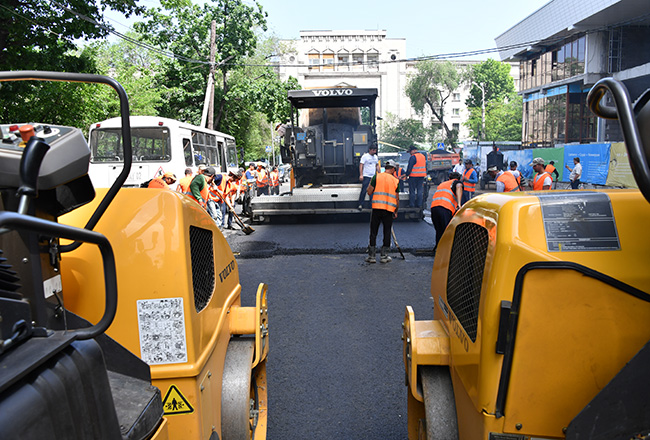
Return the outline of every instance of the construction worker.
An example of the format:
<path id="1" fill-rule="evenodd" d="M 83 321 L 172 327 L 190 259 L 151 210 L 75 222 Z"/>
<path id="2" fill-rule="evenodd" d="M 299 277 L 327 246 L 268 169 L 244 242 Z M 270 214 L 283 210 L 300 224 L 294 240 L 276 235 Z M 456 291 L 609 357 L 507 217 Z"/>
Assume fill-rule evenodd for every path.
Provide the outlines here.
<path id="1" fill-rule="evenodd" d="M 176 191 L 183 193 L 184 193 L 188 192 L 190 183 L 191 183 L 193 175 L 192 170 L 191 168 L 186 168 L 184 174 L 186 175 L 178 181 L 178 185 L 177 186 Z"/>
<path id="2" fill-rule="evenodd" d="M 273 195 L 279 195 L 280 182 L 279 181 L 279 174 L 278 167 L 274 165 L 272 170 L 269 174 L 270 190 L 270 194 Z"/>
<path id="3" fill-rule="evenodd" d="M 494 178 L 496 182 L 496 192 L 519 192 L 521 189 L 519 184 L 515 176 L 511 173 L 498 170 L 496 166 L 488 168 L 488 174 Z"/>
<path id="4" fill-rule="evenodd" d="M 409 159 L 408 166 L 405 174 L 408 179 L 409 189 L 409 207 L 422 207 L 425 178 L 427 174 L 426 167 L 426 158 L 424 154 L 420 153 L 414 145 L 411 145 L 408 150 L 411 155 Z"/>
<path id="5" fill-rule="evenodd" d="M 372 177 L 366 193 L 371 197 L 372 205 L 372 210 L 370 224 L 370 234 L 368 251 L 368 255 L 365 260 L 367 263 L 376 263 L 376 240 L 378 233 L 380 224 L 383 224 L 383 245 L 381 249 L 380 263 L 388 263 L 393 259 L 387 254 L 390 248 L 392 227 L 393 219 L 397 217 L 397 213 L 399 202 L 398 183 L 398 179 L 394 177 L 396 166 L 395 162 L 391 160 L 387 160 L 385 164 L 385 171 Z"/>
<path id="6" fill-rule="evenodd" d="M 552 179 L 550 175 L 545 170 L 545 163 L 543 158 L 539 157 L 534 159 L 532 163 L 533 169 L 537 174 L 534 177 L 533 182 L 529 183 L 529 186 L 532 186 L 533 190 L 547 190 L 551 189 Z"/>
<path id="7" fill-rule="evenodd" d="M 400 193 L 404 192 L 404 181 L 406 178 L 404 169 L 398 164 L 400 163 L 395 162 L 396 167 L 394 176 L 398 179 L 399 183 L 399 191 Z"/>
<path id="8" fill-rule="evenodd" d="M 230 171 L 227 179 L 223 179 L 223 192 L 222 192 L 224 201 L 221 204 L 223 220 L 223 227 L 229 229 L 233 229 L 232 223 L 233 217 L 232 209 L 234 209 L 235 204 L 235 200 L 238 194 L 239 188 L 239 182 L 243 176 L 240 172 L 234 173 Z"/>
<path id="9" fill-rule="evenodd" d="M 464 187 L 462 201 L 462 205 L 468 201 L 474 196 L 476 189 L 476 185 L 478 182 L 478 175 L 476 171 L 473 167 L 473 163 L 471 159 L 467 159 L 465 162 L 465 171 L 461 179 Z"/>
<path id="10" fill-rule="evenodd" d="M 380 172 L 379 160 L 377 154 L 377 145 L 372 145 L 368 147 L 368 152 L 363 154 L 360 160 L 359 167 L 359 179 L 362 183 L 361 191 L 360 191 L 357 210 L 361 211 L 363 208 L 363 203 L 367 193 L 367 189 L 373 176 Z"/>
<path id="11" fill-rule="evenodd" d="M 252 161 L 249 165 L 249 169 L 245 171 L 245 178 L 248 186 L 249 192 L 249 194 L 251 198 L 253 197 L 255 192 L 256 174 L 255 164 Z"/>
<path id="12" fill-rule="evenodd" d="M 148 185 L 148 188 L 155 188 L 170 189 L 169 185 L 173 185 L 176 181 L 176 177 L 172 172 L 167 172 L 162 175 L 151 180 Z"/>
<path id="13" fill-rule="evenodd" d="M 519 186 L 520 190 L 522 190 L 523 192 L 522 183 L 522 177 L 521 172 L 517 169 L 518 165 L 516 161 L 511 161 L 509 164 L 510 169 L 506 171 L 513 175 Z"/>
<path id="14" fill-rule="evenodd" d="M 268 189 L 269 187 L 269 178 L 266 169 L 266 165 L 261 162 L 258 166 L 256 178 L 257 196 L 265 195 L 269 195 Z"/>
<path id="15" fill-rule="evenodd" d="M 548 165 L 546 165 L 545 170 L 551 177 L 552 179 L 552 189 L 555 189 L 556 183 L 559 179 L 559 173 L 554 165 L 555 161 L 550 161 Z M 555 174 L 555 177 L 552 175 Z"/>
<path id="16" fill-rule="evenodd" d="M 463 193 L 463 185 L 460 174 L 456 172 L 451 172 L 448 180 L 439 184 L 432 198 L 431 211 L 431 220 L 436 232 L 436 243 L 434 248 L 434 252 L 447 226 L 459 208 L 461 204 Z"/>
<path id="17" fill-rule="evenodd" d="M 207 202 L 209 199 L 209 186 L 214 180 L 216 172 L 212 166 L 199 169 L 199 172 L 192 180 L 189 186 L 188 190 L 185 194 L 191 197 L 207 210 Z"/>

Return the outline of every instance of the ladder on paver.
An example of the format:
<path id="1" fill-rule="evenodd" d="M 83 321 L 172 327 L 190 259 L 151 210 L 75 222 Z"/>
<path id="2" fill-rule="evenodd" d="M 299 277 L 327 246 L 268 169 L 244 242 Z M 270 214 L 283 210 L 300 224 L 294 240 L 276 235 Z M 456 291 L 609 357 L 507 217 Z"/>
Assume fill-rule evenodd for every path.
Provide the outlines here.
<path id="1" fill-rule="evenodd" d="M 621 71 L 622 53 L 622 27 L 611 28 L 609 32 L 608 71 L 609 75 L 610 74 Z"/>

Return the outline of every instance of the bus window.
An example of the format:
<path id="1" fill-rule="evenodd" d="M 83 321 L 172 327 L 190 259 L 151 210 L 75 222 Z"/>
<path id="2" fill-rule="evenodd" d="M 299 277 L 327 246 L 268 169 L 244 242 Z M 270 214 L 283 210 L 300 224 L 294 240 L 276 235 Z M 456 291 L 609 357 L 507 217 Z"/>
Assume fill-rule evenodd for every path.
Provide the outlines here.
<path id="1" fill-rule="evenodd" d="M 171 151 L 169 129 L 162 127 L 140 127 L 131 129 L 133 156 L 133 161 L 169 162 L 171 159 Z M 121 133 L 121 128 L 99 128 L 92 131 L 91 135 L 90 146 L 92 155 L 91 160 L 92 163 L 103 162 L 119 162 L 123 161 L 123 153 Z"/>
<path id="2" fill-rule="evenodd" d="M 234 168 L 238 167 L 238 159 L 237 155 L 236 144 L 233 139 L 226 139 L 227 151 L 226 150 L 227 156 L 226 154 L 227 161 L 226 161 L 228 168 Z"/>
<path id="3" fill-rule="evenodd" d="M 186 166 L 189 167 L 193 166 L 193 160 L 191 144 L 190 140 L 186 138 L 183 138 L 183 148 L 185 163 Z"/>
<path id="4" fill-rule="evenodd" d="M 219 155 L 222 173 L 227 171 L 227 163 L 224 156 L 225 154 L 224 146 L 223 142 L 219 141 L 217 146 L 217 150 Z"/>

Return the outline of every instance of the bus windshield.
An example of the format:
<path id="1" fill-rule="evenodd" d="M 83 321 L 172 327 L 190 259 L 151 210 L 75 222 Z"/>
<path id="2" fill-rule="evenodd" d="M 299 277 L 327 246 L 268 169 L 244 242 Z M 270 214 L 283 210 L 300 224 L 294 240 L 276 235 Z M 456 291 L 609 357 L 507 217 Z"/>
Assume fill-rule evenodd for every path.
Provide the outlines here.
<path id="1" fill-rule="evenodd" d="M 169 129 L 165 127 L 139 127 L 131 129 L 133 154 L 133 161 L 140 161 L 169 162 L 171 159 L 171 153 Z M 121 128 L 100 128 L 92 130 L 90 139 L 91 157 L 91 163 L 122 162 L 124 157 L 121 132 Z"/>

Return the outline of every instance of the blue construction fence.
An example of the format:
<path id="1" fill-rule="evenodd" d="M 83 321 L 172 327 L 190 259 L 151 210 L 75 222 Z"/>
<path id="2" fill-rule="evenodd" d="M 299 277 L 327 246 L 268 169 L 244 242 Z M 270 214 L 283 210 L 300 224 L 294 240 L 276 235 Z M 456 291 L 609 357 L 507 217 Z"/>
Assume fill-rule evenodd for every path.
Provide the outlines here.
<path id="1" fill-rule="evenodd" d="M 534 148 L 518 150 L 500 150 L 504 157 L 504 162 L 517 161 L 518 169 L 527 179 L 533 178 L 532 160 L 537 157 L 542 157 L 547 164 L 552 160 L 560 176 L 559 181 L 569 182 L 570 171 L 564 166 L 574 167 L 573 157 L 579 157 L 583 169 L 582 173 L 581 182 L 590 184 L 617 187 L 637 188 L 629 163 L 627 152 L 624 143 L 594 143 L 590 144 L 560 144 L 553 148 Z M 465 146 L 463 150 L 463 159 L 473 159 L 474 164 L 478 164 L 479 171 L 483 172 L 487 161 L 487 154 L 492 151 L 492 147 Z"/>

